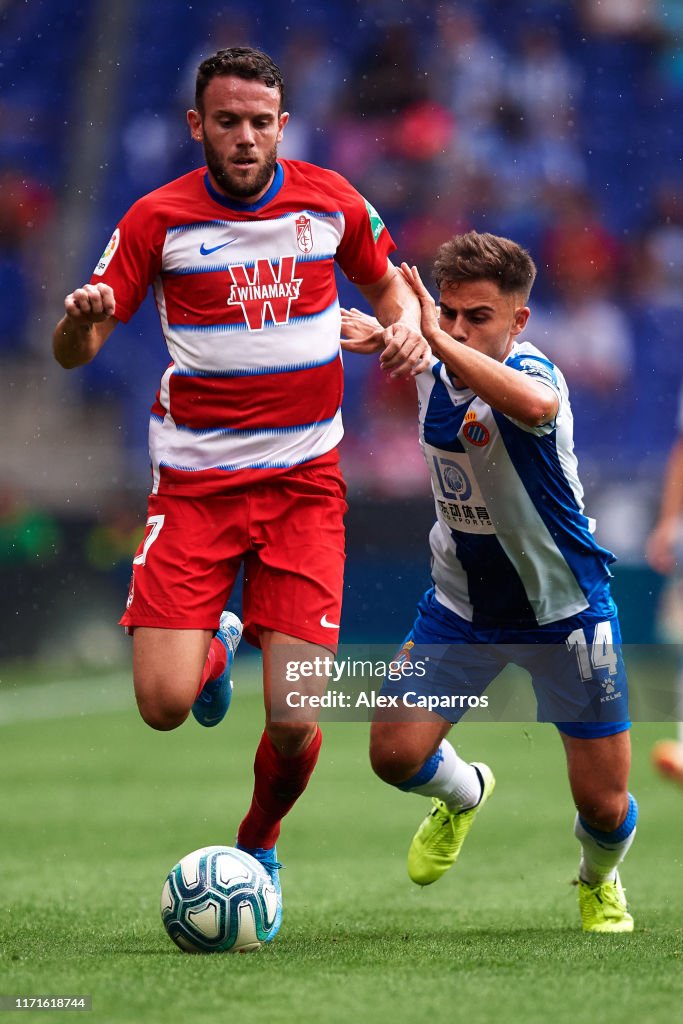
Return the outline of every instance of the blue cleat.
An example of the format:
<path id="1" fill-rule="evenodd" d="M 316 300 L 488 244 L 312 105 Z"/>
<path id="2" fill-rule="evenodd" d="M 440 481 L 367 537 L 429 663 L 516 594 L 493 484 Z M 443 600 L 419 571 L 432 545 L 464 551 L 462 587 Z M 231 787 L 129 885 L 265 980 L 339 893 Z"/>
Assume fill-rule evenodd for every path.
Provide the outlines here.
<path id="1" fill-rule="evenodd" d="M 279 931 L 282 919 L 282 896 L 279 875 L 279 871 L 282 866 L 277 860 L 276 846 L 270 849 L 258 848 L 251 849 L 241 845 L 237 842 L 235 847 L 256 859 L 263 867 L 269 875 L 277 896 L 277 907 L 274 922 L 265 941 L 268 942 L 272 941 Z"/>
<path id="2" fill-rule="evenodd" d="M 225 611 L 220 616 L 219 629 L 216 636 L 225 647 L 227 654 L 226 666 L 222 674 L 216 678 L 207 682 L 196 699 L 191 710 L 196 720 L 205 727 L 213 727 L 222 721 L 230 706 L 233 685 L 230 676 L 234 656 L 242 636 L 242 622 L 233 612 Z"/>

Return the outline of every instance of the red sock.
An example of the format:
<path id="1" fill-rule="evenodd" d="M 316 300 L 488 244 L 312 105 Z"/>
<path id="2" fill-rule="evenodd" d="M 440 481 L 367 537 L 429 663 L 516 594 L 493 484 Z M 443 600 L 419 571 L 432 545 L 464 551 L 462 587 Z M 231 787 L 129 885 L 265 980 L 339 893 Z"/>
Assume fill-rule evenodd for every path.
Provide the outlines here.
<path id="1" fill-rule="evenodd" d="M 227 662 L 227 651 L 225 645 L 215 636 L 211 642 L 209 650 L 202 674 L 197 694 L 199 695 L 207 682 L 220 676 L 225 669 Z"/>
<path id="2" fill-rule="evenodd" d="M 317 762 L 322 740 L 322 734 L 319 727 L 313 739 L 303 752 L 294 757 L 285 757 L 276 749 L 264 730 L 255 758 L 254 766 L 255 784 L 251 806 L 238 831 L 238 841 L 240 845 L 250 849 L 259 848 L 271 849 L 279 837 L 281 820 L 290 810 L 305 789 Z"/>

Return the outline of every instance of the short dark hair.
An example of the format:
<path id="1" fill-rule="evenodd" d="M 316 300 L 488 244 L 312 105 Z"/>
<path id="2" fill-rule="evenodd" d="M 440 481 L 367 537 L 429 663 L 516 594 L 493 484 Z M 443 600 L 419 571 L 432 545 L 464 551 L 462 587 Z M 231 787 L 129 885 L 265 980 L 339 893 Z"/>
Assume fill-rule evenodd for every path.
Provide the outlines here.
<path id="1" fill-rule="evenodd" d="M 284 102 L 284 82 L 281 70 L 265 52 L 248 47 L 232 47 L 222 49 L 202 62 L 198 67 L 195 91 L 195 107 L 200 113 L 203 94 L 210 81 L 215 77 L 232 75 L 247 80 L 259 80 L 270 88 L 278 89 L 280 93 L 280 110 Z"/>
<path id="2" fill-rule="evenodd" d="M 439 289 L 445 286 L 473 280 L 489 280 L 495 282 L 503 293 L 521 293 L 527 301 L 537 273 L 535 264 L 528 251 L 510 239 L 491 234 L 471 231 L 452 237 L 439 248 L 433 267 L 433 275 Z"/>

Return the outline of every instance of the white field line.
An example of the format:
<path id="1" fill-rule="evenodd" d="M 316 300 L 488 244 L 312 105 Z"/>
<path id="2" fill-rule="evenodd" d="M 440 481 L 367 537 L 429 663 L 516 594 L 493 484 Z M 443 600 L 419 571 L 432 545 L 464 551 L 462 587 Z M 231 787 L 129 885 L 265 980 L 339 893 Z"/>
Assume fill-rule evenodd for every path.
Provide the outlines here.
<path id="1" fill-rule="evenodd" d="M 102 678 L 87 679 L 75 681 L 63 680 L 45 684 L 10 687 L 0 682 L 0 726 L 27 721 L 47 720 L 114 712 L 135 708 L 131 673 L 122 672 Z"/>
<path id="2" fill-rule="evenodd" d="M 11 686 L 0 681 L 0 726 L 23 722 L 68 718 L 110 713 L 136 709 L 131 670 L 101 677 L 95 676 L 91 679 L 61 680 L 46 684 Z M 235 688 L 247 694 L 254 694 L 261 689 L 260 678 L 253 672 L 245 672 L 243 678 L 235 678 Z"/>

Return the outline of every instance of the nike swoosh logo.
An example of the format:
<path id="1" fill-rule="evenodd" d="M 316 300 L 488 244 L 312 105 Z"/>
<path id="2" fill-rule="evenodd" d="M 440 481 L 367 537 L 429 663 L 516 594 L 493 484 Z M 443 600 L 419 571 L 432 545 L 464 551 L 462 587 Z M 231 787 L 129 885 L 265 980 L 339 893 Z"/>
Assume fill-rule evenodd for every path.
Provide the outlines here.
<path id="1" fill-rule="evenodd" d="M 325 613 L 320 621 L 320 625 L 326 628 L 337 629 L 339 628 L 339 624 L 328 621 Z"/>
<path id="2" fill-rule="evenodd" d="M 233 239 L 225 243 L 220 244 L 211 248 L 207 248 L 203 242 L 200 246 L 200 254 L 204 256 L 208 256 L 229 245 L 234 243 L 238 239 Z"/>

